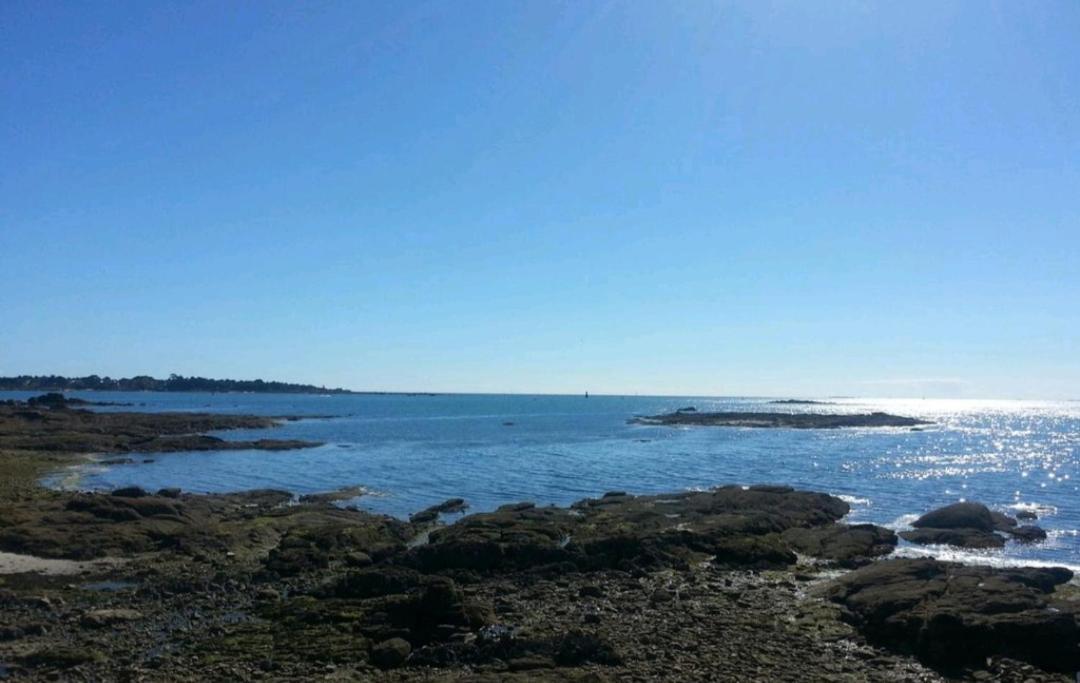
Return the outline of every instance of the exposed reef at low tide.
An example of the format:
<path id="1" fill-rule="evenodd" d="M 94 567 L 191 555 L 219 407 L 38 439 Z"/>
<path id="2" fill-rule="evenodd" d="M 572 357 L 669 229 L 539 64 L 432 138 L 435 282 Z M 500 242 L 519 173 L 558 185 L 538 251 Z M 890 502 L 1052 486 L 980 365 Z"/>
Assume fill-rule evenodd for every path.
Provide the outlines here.
<path id="1" fill-rule="evenodd" d="M 338 506 L 365 491 L 360 485 L 298 499 L 286 491 L 264 490 L 221 495 L 192 495 L 172 487 L 151 492 L 134 486 L 96 494 L 45 490 L 33 484 L 43 472 L 81 456 L 81 444 L 117 444 L 112 452 L 128 452 L 137 443 L 178 436 L 180 429 L 271 426 L 275 421 L 251 416 L 146 415 L 96 422 L 69 408 L 37 410 L 39 419 L 6 414 L 32 410 L 24 404 L 0 408 L 9 434 L 30 439 L 17 449 L 0 441 L 0 560 L 0 676 L 24 680 L 328 680 L 447 681 L 895 680 L 916 681 L 974 680 L 1065 681 L 1080 664 L 1080 597 L 1067 569 L 993 569 L 927 560 L 888 560 L 899 540 L 893 531 L 873 524 L 846 525 L 849 504 L 834 496 L 779 485 L 723 486 L 711 490 L 650 495 L 614 491 L 561 508 L 522 502 L 444 522 L 466 510 L 467 501 L 455 497 L 401 520 Z M 921 529 L 974 529 L 983 534 L 1024 527 L 979 505 L 928 512 L 917 525 Z M 11 429 L 20 419 L 55 424 L 56 429 Z"/>
<path id="2" fill-rule="evenodd" d="M 48 394 L 25 402 L 0 402 L 0 450 L 18 450 L 100 454 L 253 449 L 268 450 L 283 450 L 318 446 L 316 442 L 276 439 L 228 440 L 206 434 L 206 432 L 239 429 L 263 429 L 276 426 L 290 416 L 274 417 L 197 413 L 95 412 L 76 408 L 60 394 Z"/>
<path id="3" fill-rule="evenodd" d="M 863 414 L 790 413 L 768 412 L 701 412 L 680 410 L 672 413 L 631 418 L 630 423 L 647 425 L 773 428 L 822 429 L 872 427 L 910 427 L 932 423 L 924 420 L 878 412 Z"/>

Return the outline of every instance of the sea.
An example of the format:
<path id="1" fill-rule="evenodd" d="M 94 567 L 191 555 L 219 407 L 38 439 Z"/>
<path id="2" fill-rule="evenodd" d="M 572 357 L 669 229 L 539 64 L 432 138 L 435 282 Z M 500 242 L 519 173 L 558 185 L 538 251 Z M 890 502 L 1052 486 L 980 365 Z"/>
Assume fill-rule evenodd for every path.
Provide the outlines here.
<path id="1" fill-rule="evenodd" d="M 1080 570 L 1080 402 L 865 399 L 823 399 L 820 405 L 777 404 L 771 398 L 524 395 L 328 395 L 72 392 L 68 395 L 131 405 L 98 407 L 93 410 L 192 411 L 301 416 L 272 430 L 218 432 L 223 439 L 288 438 L 322 442 L 317 448 L 281 452 L 243 451 L 135 455 L 131 464 L 109 465 L 94 461 L 49 476 L 47 486 L 103 491 L 132 484 L 151 489 L 168 486 L 209 493 L 262 488 L 284 489 L 299 495 L 359 485 L 364 494 L 341 504 L 401 518 L 449 498 L 462 497 L 475 513 L 520 500 L 559 506 L 614 490 L 640 494 L 703 489 L 726 484 L 781 484 L 838 495 L 851 505 L 848 522 L 872 522 L 902 531 L 923 512 L 957 501 L 977 501 L 1007 513 L 1032 510 L 1050 538 L 1029 546 L 1010 541 L 1004 550 L 967 551 L 902 543 L 897 553 L 999 565 L 1064 565 Z M 631 425 L 630 418 L 690 407 L 700 411 L 822 412 L 857 413 L 879 411 L 931 420 L 924 428 L 874 428 L 817 430 Z M 34 392 L 0 392 L 0 398 L 26 398 Z"/>

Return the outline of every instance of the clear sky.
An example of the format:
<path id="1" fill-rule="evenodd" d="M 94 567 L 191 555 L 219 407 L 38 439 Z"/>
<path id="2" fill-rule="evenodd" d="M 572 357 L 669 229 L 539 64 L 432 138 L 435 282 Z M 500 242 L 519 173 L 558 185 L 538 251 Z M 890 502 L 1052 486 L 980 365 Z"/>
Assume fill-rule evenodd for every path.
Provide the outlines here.
<path id="1" fill-rule="evenodd" d="M 302 381 L 361 389 L 694 394 L 1080 397 L 1080 2 L 506 2 L 57 2 L 6 0 L 0 11 L 0 374 L 179 374 Z"/>

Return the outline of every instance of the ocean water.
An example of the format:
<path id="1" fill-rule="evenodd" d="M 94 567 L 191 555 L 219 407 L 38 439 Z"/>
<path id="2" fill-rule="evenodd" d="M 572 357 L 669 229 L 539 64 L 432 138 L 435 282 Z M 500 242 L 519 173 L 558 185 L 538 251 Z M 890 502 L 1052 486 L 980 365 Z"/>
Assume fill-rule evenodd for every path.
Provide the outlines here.
<path id="1" fill-rule="evenodd" d="M 74 393 L 85 398 L 134 403 L 134 408 L 102 407 L 96 410 L 178 410 L 309 416 L 272 430 L 222 432 L 223 439 L 296 438 L 325 442 L 319 448 L 282 452 L 247 451 L 148 455 L 154 462 L 112 466 L 92 464 L 51 477 L 49 484 L 97 490 L 135 484 L 150 488 L 176 485 L 194 492 L 223 492 L 265 487 L 282 488 L 299 494 L 362 485 L 368 493 L 350 502 L 364 509 L 402 517 L 451 497 L 464 497 L 475 512 L 522 500 L 562 505 L 611 490 L 650 493 L 711 487 L 722 484 L 780 483 L 840 495 L 852 505 L 850 521 L 876 523 L 903 530 L 922 512 L 956 501 L 975 500 L 1009 513 L 1034 509 L 1051 538 L 1038 545 L 1009 544 L 1004 551 L 963 552 L 902 546 L 900 554 L 932 554 L 975 562 L 1080 565 L 1080 402 L 837 399 L 830 405 L 776 405 L 760 398 L 479 395 L 362 395 L 338 396 L 228 394 Z M 710 410 L 861 412 L 880 410 L 934 421 L 925 428 L 812 430 L 638 426 L 626 423 L 630 417 L 665 412 L 687 406 Z M 10 392 L 0 398 L 29 396 Z"/>

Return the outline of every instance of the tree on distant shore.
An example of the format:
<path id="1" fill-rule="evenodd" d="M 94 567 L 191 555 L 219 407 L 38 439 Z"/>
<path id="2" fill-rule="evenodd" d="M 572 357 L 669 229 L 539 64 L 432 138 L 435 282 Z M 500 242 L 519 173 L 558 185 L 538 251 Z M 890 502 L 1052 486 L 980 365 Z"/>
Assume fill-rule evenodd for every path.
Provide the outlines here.
<path id="1" fill-rule="evenodd" d="M 259 380 L 212 379 L 200 377 L 187 377 L 174 373 L 166 379 L 158 379 L 144 375 L 127 378 L 113 379 L 96 375 L 70 378 L 55 375 L 39 376 L 26 375 L 11 377 L 0 377 L 0 390 L 52 391 L 81 390 L 203 392 L 299 393 L 326 393 L 341 394 L 353 392 L 341 388 L 329 389 L 312 385 Z"/>

